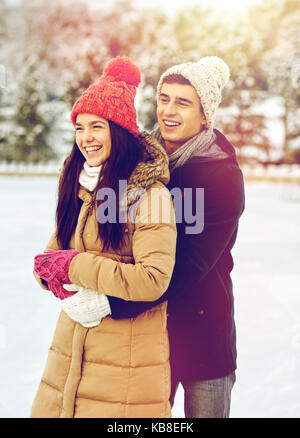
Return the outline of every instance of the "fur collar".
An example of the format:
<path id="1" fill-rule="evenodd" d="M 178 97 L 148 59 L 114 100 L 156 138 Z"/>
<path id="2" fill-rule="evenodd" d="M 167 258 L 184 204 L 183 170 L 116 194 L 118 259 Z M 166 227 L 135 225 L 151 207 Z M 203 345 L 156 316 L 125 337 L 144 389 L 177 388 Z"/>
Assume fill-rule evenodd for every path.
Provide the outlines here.
<path id="1" fill-rule="evenodd" d="M 162 145 L 151 135 L 143 131 L 138 138 L 141 145 L 143 146 L 145 153 L 142 161 L 137 164 L 130 177 L 127 184 L 127 209 L 140 198 L 141 189 L 146 190 L 157 181 L 159 181 L 166 185 L 168 184 L 170 177 L 168 156 Z"/>

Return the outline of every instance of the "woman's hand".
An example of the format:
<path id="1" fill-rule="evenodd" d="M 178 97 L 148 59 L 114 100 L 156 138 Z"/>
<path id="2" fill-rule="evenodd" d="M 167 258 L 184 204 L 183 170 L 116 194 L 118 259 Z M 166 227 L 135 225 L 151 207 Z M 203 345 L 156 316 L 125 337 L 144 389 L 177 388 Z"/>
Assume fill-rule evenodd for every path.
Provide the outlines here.
<path id="1" fill-rule="evenodd" d="M 109 302 L 106 295 L 96 292 L 96 291 L 72 284 L 65 284 L 63 288 L 70 292 L 76 292 L 74 296 L 67 298 L 62 301 L 62 307 L 65 313 L 73 320 L 79 323 L 85 327 L 94 327 L 100 324 L 102 319 L 111 313 Z"/>
<path id="2" fill-rule="evenodd" d="M 73 295 L 75 293 L 67 291 L 63 288 L 63 284 L 71 284 L 68 273 L 70 264 L 74 257 L 80 253 L 76 251 L 64 250 L 49 250 L 45 253 L 36 255 L 34 261 L 34 271 L 47 285 L 54 295 L 62 300 Z"/>

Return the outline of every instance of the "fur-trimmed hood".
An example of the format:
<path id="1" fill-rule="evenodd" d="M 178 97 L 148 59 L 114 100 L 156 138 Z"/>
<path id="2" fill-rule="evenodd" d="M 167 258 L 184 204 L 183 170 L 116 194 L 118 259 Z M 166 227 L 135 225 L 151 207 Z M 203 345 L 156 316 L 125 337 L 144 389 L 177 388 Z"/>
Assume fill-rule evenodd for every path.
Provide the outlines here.
<path id="1" fill-rule="evenodd" d="M 148 188 L 157 181 L 161 182 L 165 185 L 167 185 L 170 179 L 169 164 L 168 156 L 162 145 L 151 135 L 143 131 L 139 136 L 138 139 L 140 143 L 144 148 L 144 155 L 143 160 L 138 163 L 128 180 L 127 187 L 126 205 L 127 209 L 140 198 L 142 192 Z M 120 204 L 125 208 L 125 197 L 123 202 Z"/>

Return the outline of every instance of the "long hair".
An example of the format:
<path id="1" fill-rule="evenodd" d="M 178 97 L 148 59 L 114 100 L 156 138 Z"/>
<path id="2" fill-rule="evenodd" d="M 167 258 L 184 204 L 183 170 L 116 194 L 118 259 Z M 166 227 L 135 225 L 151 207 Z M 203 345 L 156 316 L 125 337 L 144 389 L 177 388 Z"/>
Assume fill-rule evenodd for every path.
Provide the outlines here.
<path id="1" fill-rule="evenodd" d="M 75 141 L 72 150 L 70 154 L 65 161 L 63 171 L 59 182 L 58 199 L 56 214 L 57 238 L 58 243 L 61 249 L 68 249 L 71 238 L 75 231 L 82 202 L 78 197 L 79 185 L 79 178 L 85 159 Z M 102 188 L 109 188 L 113 189 L 116 196 L 116 218 L 119 218 L 119 180 L 127 180 L 136 166 L 138 162 L 142 160 L 143 154 L 143 150 L 138 140 L 129 132 L 113 122 L 109 121 L 111 137 L 111 152 L 109 157 L 102 167 L 95 192 Z M 98 223 L 98 234 L 103 244 L 103 249 L 111 248 L 118 249 L 123 241 L 123 233 L 124 225 L 117 220 L 114 222 Z M 102 202 L 98 200 L 98 206 Z"/>

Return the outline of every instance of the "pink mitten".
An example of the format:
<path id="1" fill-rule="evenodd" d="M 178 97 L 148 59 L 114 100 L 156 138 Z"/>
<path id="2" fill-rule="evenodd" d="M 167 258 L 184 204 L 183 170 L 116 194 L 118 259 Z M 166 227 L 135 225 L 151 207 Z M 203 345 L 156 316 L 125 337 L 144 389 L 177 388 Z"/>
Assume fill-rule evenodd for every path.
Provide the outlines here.
<path id="1" fill-rule="evenodd" d="M 70 264 L 72 260 L 80 252 L 68 250 L 49 250 L 45 253 L 36 255 L 34 261 L 34 271 L 39 277 L 47 282 L 49 288 L 58 298 L 63 299 L 73 295 L 73 293 L 65 290 L 63 287 L 63 284 L 71 284 L 68 273 Z"/>

